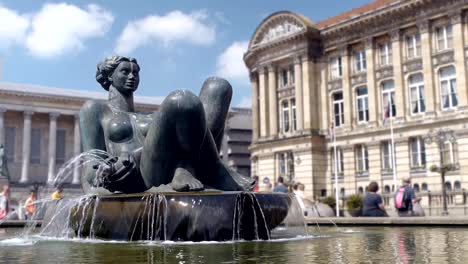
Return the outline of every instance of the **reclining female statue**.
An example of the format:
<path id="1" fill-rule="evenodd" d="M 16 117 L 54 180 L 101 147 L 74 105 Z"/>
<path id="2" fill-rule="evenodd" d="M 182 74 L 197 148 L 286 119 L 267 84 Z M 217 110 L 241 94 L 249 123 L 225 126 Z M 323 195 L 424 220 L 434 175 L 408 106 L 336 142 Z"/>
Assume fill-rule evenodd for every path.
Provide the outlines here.
<path id="1" fill-rule="evenodd" d="M 135 59 L 118 56 L 112 56 L 99 63 L 97 67 L 96 79 L 109 94 L 108 101 L 91 100 L 85 103 L 80 112 L 80 122 L 82 142 L 84 151 L 96 149 L 107 152 L 106 162 L 96 164 L 86 163 L 81 181 L 83 189 L 86 193 L 129 193 L 142 192 L 162 185 L 169 186 L 175 191 L 200 191 L 204 189 L 215 189 L 227 191 L 249 190 L 254 186 L 252 180 L 233 171 L 220 161 L 218 153 L 223 135 L 225 122 L 232 94 L 232 88 L 226 80 L 213 77 L 206 80 L 198 97 L 189 91 L 180 90 L 170 93 L 161 104 L 158 112 L 148 114 L 135 112 L 133 94 L 138 88 L 140 67 Z"/>

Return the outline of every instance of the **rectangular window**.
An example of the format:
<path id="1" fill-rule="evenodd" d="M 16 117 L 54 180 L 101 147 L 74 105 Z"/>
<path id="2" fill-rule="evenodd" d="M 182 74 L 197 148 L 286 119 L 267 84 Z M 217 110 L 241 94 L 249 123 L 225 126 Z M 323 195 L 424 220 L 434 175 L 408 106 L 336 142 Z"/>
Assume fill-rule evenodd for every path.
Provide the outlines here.
<path id="1" fill-rule="evenodd" d="M 456 107 L 458 104 L 457 92 L 456 81 L 456 74 L 454 66 L 449 66 L 439 70 L 439 76 L 441 89 L 442 109 L 448 109 Z"/>
<path id="2" fill-rule="evenodd" d="M 344 171 L 344 160 L 343 151 L 341 148 L 337 147 L 336 150 L 336 158 L 337 162 L 335 165 L 335 151 L 333 147 L 331 150 L 331 159 L 332 163 L 331 163 L 333 175 L 335 172 L 335 168 L 337 168 L 339 174 L 342 174 Z"/>
<path id="3" fill-rule="evenodd" d="M 367 147 L 364 145 L 357 145 L 356 148 L 356 163 L 357 172 L 364 172 L 368 171 L 369 168 L 368 153 Z"/>
<path id="4" fill-rule="evenodd" d="M 355 54 L 355 72 L 361 72 L 366 70 L 366 57 L 365 50 L 360 50 L 362 51 L 357 51 Z"/>
<path id="5" fill-rule="evenodd" d="M 382 44 L 379 45 L 379 60 L 380 66 L 383 66 L 392 64 L 392 47 L 390 42 Z"/>
<path id="6" fill-rule="evenodd" d="M 279 176 L 288 177 L 286 178 L 291 179 L 293 175 L 294 171 L 294 154 L 291 152 L 284 152 L 282 153 L 277 153 L 279 173 Z"/>
<path id="7" fill-rule="evenodd" d="M 393 157 L 394 153 L 391 141 L 385 141 L 381 143 L 382 159 L 382 169 L 385 170 L 393 171 Z"/>
<path id="8" fill-rule="evenodd" d="M 297 129 L 297 125 L 296 108 L 296 104 L 295 99 L 293 99 L 291 100 L 292 110 L 292 120 L 293 130 L 296 131 Z"/>
<path id="9" fill-rule="evenodd" d="M 61 164 L 65 162 L 66 157 L 66 147 L 65 149 L 66 143 L 66 130 L 62 129 L 58 129 L 57 131 L 56 150 L 56 162 L 57 164 Z"/>
<path id="10" fill-rule="evenodd" d="M 410 138 L 410 146 L 411 162 L 411 166 L 412 168 L 425 167 L 426 163 L 426 156 L 425 145 L 423 139 L 420 137 L 413 137 L 415 138 Z"/>
<path id="11" fill-rule="evenodd" d="M 331 57 L 330 64 L 331 78 L 333 79 L 342 77 L 342 58 L 340 57 L 333 57 L 332 59 Z"/>
<path id="12" fill-rule="evenodd" d="M 443 164 L 454 164 L 458 163 L 458 146 L 456 142 L 453 142 L 447 141 L 444 143 Z"/>
<path id="13" fill-rule="evenodd" d="M 383 106 L 384 120 L 396 116 L 395 92 L 394 82 L 392 81 L 386 81 L 382 83 L 382 100 Z"/>
<path id="14" fill-rule="evenodd" d="M 40 164 L 41 146 L 41 129 L 39 128 L 32 128 L 31 133 L 31 145 L 30 160 L 31 164 Z"/>
<path id="15" fill-rule="evenodd" d="M 5 154 L 8 162 L 14 162 L 15 157 L 15 153 L 16 133 L 16 128 L 14 127 L 6 127 L 5 130 Z"/>
<path id="16" fill-rule="evenodd" d="M 414 74 L 409 77 L 409 86 L 411 105 L 411 113 L 413 114 L 417 114 L 425 112 L 424 86 L 423 74 Z"/>
<path id="17" fill-rule="evenodd" d="M 335 127 L 339 127 L 343 125 L 344 121 L 344 103 L 343 96 L 342 92 L 338 92 L 333 94 L 333 99 L 334 123 Z"/>
<path id="18" fill-rule="evenodd" d="M 282 69 L 284 70 L 281 70 L 281 78 L 282 82 L 280 83 L 282 83 L 282 87 L 286 87 L 288 84 L 288 71 L 286 69 Z"/>
<path id="19" fill-rule="evenodd" d="M 369 113 L 368 96 L 368 92 L 367 87 L 356 88 L 357 100 L 358 121 L 360 123 L 364 123 L 369 121 Z"/>
<path id="20" fill-rule="evenodd" d="M 290 128 L 289 110 L 289 106 L 288 101 L 283 101 L 282 104 L 282 124 L 283 132 L 289 132 Z"/>
<path id="21" fill-rule="evenodd" d="M 416 35 L 407 36 L 406 39 L 407 53 L 407 57 L 408 59 L 417 58 L 421 56 L 421 43 L 420 34 L 414 34 Z"/>
<path id="22" fill-rule="evenodd" d="M 440 27 L 436 28 L 436 37 L 437 47 L 439 51 L 440 51 L 453 48 L 453 39 L 452 26 L 450 25 Z"/>

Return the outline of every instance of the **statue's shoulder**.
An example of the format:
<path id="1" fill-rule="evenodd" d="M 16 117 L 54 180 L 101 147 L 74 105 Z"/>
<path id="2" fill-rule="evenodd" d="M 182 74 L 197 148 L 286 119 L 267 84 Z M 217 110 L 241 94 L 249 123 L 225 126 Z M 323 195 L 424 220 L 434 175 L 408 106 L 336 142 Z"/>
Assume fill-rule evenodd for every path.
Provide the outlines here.
<path id="1" fill-rule="evenodd" d="M 109 106 L 108 107 L 107 101 L 101 100 L 97 100 L 93 99 L 85 102 L 82 107 L 81 110 L 82 114 L 84 112 L 91 112 L 102 111 L 108 108 Z"/>

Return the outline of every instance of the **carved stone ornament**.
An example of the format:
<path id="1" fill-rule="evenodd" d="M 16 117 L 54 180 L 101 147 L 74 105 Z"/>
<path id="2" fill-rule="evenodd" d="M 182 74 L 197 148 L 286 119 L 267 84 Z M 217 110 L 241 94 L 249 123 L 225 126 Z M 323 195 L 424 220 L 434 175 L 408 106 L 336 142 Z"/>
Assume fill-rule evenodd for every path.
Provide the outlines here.
<path id="1" fill-rule="evenodd" d="M 450 18 L 450 22 L 452 25 L 456 24 L 461 23 L 462 19 L 462 17 L 461 10 L 455 10 L 457 11 L 448 14 L 449 18 Z"/>
<path id="2" fill-rule="evenodd" d="M 367 75 L 364 71 L 364 73 L 358 74 L 351 77 L 351 84 L 353 85 L 365 83 L 367 82 Z"/>
<path id="3" fill-rule="evenodd" d="M 335 79 L 337 80 L 332 80 L 328 82 L 328 89 L 331 90 L 337 90 L 342 88 L 342 81 L 343 83 L 342 79 Z"/>
<path id="4" fill-rule="evenodd" d="M 409 61 L 405 63 L 404 62 L 403 68 L 403 72 L 406 73 L 415 71 L 422 70 L 423 66 L 422 59 L 416 59 L 414 60 Z"/>
<path id="5" fill-rule="evenodd" d="M 263 35 L 259 43 L 260 44 L 264 44 L 283 37 L 288 36 L 301 31 L 305 29 L 302 26 L 297 24 L 292 21 L 285 20 L 280 23 L 272 25 L 269 28 Z"/>
<path id="6" fill-rule="evenodd" d="M 389 34 L 392 42 L 395 42 L 400 40 L 400 35 L 401 37 L 400 30 L 401 29 L 398 29 L 391 31 Z"/>
<path id="7" fill-rule="evenodd" d="M 452 51 L 442 53 L 434 55 L 433 58 L 433 62 L 434 66 L 442 65 L 447 63 L 454 62 L 454 52 Z"/>
<path id="8" fill-rule="evenodd" d="M 394 76 L 393 75 L 393 66 L 389 65 L 391 66 L 387 66 L 379 68 L 376 72 L 376 75 L 377 79 L 381 79 Z"/>
<path id="9" fill-rule="evenodd" d="M 425 33 L 427 33 L 429 30 L 429 21 L 427 20 L 422 20 L 417 23 L 417 26 L 419 30 L 420 34 Z"/>

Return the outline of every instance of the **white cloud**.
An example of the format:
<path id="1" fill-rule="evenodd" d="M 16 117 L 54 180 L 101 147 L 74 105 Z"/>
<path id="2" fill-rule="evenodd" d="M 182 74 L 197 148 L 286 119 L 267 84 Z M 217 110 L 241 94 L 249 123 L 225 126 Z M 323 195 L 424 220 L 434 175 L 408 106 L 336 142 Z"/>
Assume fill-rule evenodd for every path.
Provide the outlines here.
<path id="1" fill-rule="evenodd" d="M 164 46 L 168 46 L 177 42 L 186 42 L 198 45 L 208 45 L 214 42 L 216 33 L 214 26 L 207 22 L 208 17 L 206 11 L 198 11 L 187 14 L 178 10 L 176 10 L 161 16 L 153 15 L 137 20 L 129 22 L 124 29 L 118 39 L 115 50 L 118 53 L 128 54 L 141 46 L 161 42 Z"/>
<path id="2" fill-rule="evenodd" d="M 244 53 L 247 51 L 248 45 L 248 41 L 243 41 L 239 42 L 235 42 L 225 49 L 222 54 L 218 56 L 217 63 L 217 75 L 227 79 L 233 79 L 244 83 L 248 83 L 248 71 L 244 63 L 243 58 Z"/>
<path id="3" fill-rule="evenodd" d="M 239 107 L 250 108 L 252 107 L 252 98 L 250 97 L 242 97 L 240 101 L 237 106 Z"/>
<path id="4" fill-rule="evenodd" d="M 85 48 L 84 41 L 88 39 L 105 35 L 109 30 L 114 20 L 113 16 L 110 12 L 103 9 L 100 6 L 92 4 L 83 9 L 71 4 L 61 3 L 50 3 L 44 5 L 40 11 L 32 16 L 31 21 L 32 28 L 26 39 L 25 45 L 33 55 L 40 57 L 51 57 L 61 55 L 72 50 Z"/>
<path id="5" fill-rule="evenodd" d="M 4 7 L 0 6 L 0 48 L 7 48 L 15 44 L 20 44 L 24 40 L 26 32 L 29 26 L 29 19 L 23 15 L 19 15 L 16 11 L 8 9 Z"/>

